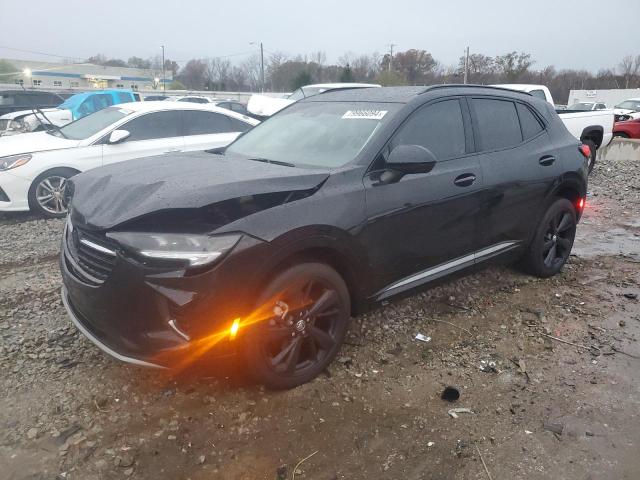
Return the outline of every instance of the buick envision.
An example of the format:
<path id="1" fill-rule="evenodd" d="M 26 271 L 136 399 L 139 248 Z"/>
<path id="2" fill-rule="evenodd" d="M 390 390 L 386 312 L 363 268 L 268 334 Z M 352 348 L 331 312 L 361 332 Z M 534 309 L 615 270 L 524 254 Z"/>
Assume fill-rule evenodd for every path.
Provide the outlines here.
<path id="1" fill-rule="evenodd" d="M 519 261 L 532 273 L 543 278 L 558 273 L 569 256 L 586 194 L 588 148 L 571 136 L 550 104 L 525 93 L 489 87 L 443 85 L 434 87 L 396 87 L 329 92 L 296 102 L 245 134 L 225 149 L 135 160 L 88 171 L 71 179 L 72 206 L 64 234 L 61 258 L 64 304 L 77 327 L 103 350 L 122 360 L 149 366 L 179 367 L 213 351 L 238 351 L 257 380 L 272 388 L 291 388 L 317 376 L 333 360 L 347 332 L 350 317 L 372 304 L 490 260 Z"/>

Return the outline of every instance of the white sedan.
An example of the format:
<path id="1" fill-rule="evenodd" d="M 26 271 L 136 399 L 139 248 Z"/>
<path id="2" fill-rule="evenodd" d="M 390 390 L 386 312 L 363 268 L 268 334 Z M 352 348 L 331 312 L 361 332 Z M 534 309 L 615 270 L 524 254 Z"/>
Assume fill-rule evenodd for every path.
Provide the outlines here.
<path id="1" fill-rule="evenodd" d="M 48 216 L 57 217 L 66 215 L 65 186 L 68 178 L 80 172 L 117 162 L 143 157 L 177 152 L 202 150 L 226 146 L 240 134 L 258 124 L 258 120 L 209 104 L 158 101 L 128 103 L 106 108 L 69 124 L 55 131 L 28 133 L 0 138 L 0 211 L 32 211 Z"/>

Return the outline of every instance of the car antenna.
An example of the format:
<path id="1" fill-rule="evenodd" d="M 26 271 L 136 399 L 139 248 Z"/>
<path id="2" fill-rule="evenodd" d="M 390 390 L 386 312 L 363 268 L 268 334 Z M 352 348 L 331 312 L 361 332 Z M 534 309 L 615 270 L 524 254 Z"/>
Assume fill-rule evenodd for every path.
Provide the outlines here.
<path id="1" fill-rule="evenodd" d="M 40 108 L 36 106 L 31 107 L 32 112 L 38 121 L 46 130 L 50 130 L 52 128 L 56 129 L 64 138 L 67 138 L 58 126 L 54 125 L 48 117 L 44 113 Z M 38 113 L 49 123 L 46 125 L 38 115 Z M 20 85 L 23 91 L 27 91 L 22 82 Z"/>

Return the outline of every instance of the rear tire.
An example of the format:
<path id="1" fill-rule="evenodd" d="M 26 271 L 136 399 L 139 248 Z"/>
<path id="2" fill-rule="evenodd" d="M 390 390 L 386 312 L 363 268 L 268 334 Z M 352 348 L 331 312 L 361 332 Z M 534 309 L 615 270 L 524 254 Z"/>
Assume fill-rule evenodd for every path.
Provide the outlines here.
<path id="1" fill-rule="evenodd" d="M 575 237 L 577 221 L 575 206 L 568 200 L 564 198 L 558 198 L 550 206 L 537 227 L 533 238 L 526 253 L 523 258 L 523 265 L 528 272 L 542 278 L 550 277 L 559 273 L 569 257 Z"/>
<path id="2" fill-rule="evenodd" d="M 588 164 L 588 173 L 590 174 L 595 166 L 597 154 L 597 147 L 595 143 L 591 140 L 584 140 L 583 143 L 588 146 L 589 146 L 590 150 L 590 156 Z"/>
<path id="3" fill-rule="evenodd" d="M 325 264 L 315 263 L 301 263 L 288 268 L 276 276 L 265 289 L 258 300 L 254 314 L 259 321 L 246 329 L 242 353 L 250 375 L 258 382 L 271 389 L 289 389 L 308 382 L 324 371 L 338 352 L 347 332 L 350 316 L 350 296 L 345 282 L 335 270 Z"/>
<path id="4" fill-rule="evenodd" d="M 43 173 L 34 180 L 28 192 L 28 202 L 31 211 L 47 218 L 61 218 L 66 216 L 68 209 L 66 203 L 66 197 L 65 192 L 67 179 L 79 173 L 75 170 L 66 168 L 54 168 Z"/>

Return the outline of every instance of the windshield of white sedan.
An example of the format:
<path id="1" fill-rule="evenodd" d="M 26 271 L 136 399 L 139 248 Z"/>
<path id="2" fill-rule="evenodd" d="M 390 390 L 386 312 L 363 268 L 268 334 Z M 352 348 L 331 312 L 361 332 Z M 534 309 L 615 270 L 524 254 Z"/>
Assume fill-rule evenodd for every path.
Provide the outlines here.
<path id="1" fill-rule="evenodd" d="M 618 105 L 616 105 L 616 108 L 633 110 L 638 111 L 640 110 L 640 101 L 626 100 L 628 101 L 624 101 Z"/>
<path id="2" fill-rule="evenodd" d="M 109 107 L 77 120 L 61 128 L 60 131 L 53 131 L 52 135 L 59 135 L 69 139 L 78 140 L 83 140 L 92 136 L 133 112 L 124 108 L 114 107 Z"/>
<path id="3" fill-rule="evenodd" d="M 297 165 L 327 167 L 339 167 L 353 160 L 363 148 L 381 125 L 398 109 L 398 104 L 388 104 L 328 102 L 305 102 L 292 105 L 241 137 L 227 149 L 227 153 L 234 153 L 253 159 Z"/>

